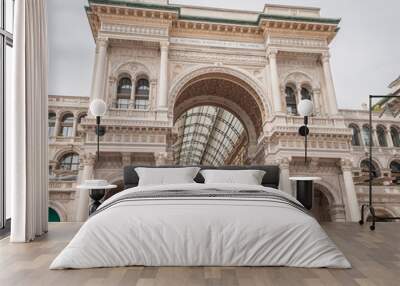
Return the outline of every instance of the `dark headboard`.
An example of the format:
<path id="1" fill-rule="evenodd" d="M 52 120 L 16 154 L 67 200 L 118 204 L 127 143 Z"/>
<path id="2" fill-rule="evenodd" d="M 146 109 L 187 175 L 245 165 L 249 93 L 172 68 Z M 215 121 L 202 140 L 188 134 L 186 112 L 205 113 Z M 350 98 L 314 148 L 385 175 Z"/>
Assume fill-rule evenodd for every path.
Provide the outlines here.
<path id="1" fill-rule="evenodd" d="M 254 169 L 267 171 L 262 180 L 262 185 L 267 187 L 278 188 L 279 182 L 279 173 L 280 171 L 278 166 L 270 165 L 262 165 L 260 166 L 224 166 L 220 167 L 204 166 L 197 166 L 203 169 L 208 169 L 231 170 L 245 170 Z M 138 175 L 135 170 L 136 167 L 141 167 L 162 168 L 169 167 L 173 168 L 182 167 L 188 167 L 186 166 L 152 166 L 134 165 L 124 167 L 124 189 L 135 187 L 138 185 L 139 179 Z M 200 183 L 204 183 L 204 178 L 200 173 L 194 178 L 195 182 Z"/>

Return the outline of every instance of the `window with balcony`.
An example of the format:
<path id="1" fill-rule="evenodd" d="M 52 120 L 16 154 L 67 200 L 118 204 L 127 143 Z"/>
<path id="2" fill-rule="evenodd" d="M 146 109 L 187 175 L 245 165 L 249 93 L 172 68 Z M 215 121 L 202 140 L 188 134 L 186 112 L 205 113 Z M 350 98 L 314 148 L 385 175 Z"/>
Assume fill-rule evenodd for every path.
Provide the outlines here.
<path id="1" fill-rule="evenodd" d="M 364 143 L 365 146 L 370 146 L 370 143 L 372 147 L 373 145 L 373 141 L 370 142 L 370 130 L 369 126 L 365 125 L 364 127 L 363 125 L 362 132 L 362 136 Z"/>
<path id="2" fill-rule="evenodd" d="M 297 104 L 296 100 L 295 89 L 291 86 L 287 85 L 285 89 L 286 98 L 285 96 L 286 101 L 286 105 L 287 113 L 291 115 L 297 115 Z"/>
<path id="3" fill-rule="evenodd" d="M 129 104 L 131 96 L 132 88 L 132 81 L 129 76 L 124 76 L 123 78 L 122 76 L 118 82 L 117 93 L 117 100 L 116 107 L 121 109 L 125 109 L 129 108 Z"/>
<path id="4" fill-rule="evenodd" d="M 378 166 L 373 160 L 371 164 L 370 161 L 371 160 L 365 159 L 360 164 L 361 171 L 364 175 L 368 175 L 369 177 L 369 169 L 371 165 L 371 169 L 372 177 L 373 179 L 381 177 L 380 176 L 380 171 Z"/>
<path id="5" fill-rule="evenodd" d="M 352 125 L 348 126 L 352 129 L 352 145 L 355 146 L 360 146 L 361 144 L 360 134 L 360 130 L 359 130 L 358 126 L 352 124 Z"/>
<path id="6" fill-rule="evenodd" d="M 379 146 L 383 147 L 387 147 L 388 145 L 386 135 L 386 131 L 384 127 L 382 126 L 378 126 L 376 130 L 378 139 Z"/>
<path id="7" fill-rule="evenodd" d="M 60 161 L 60 168 L 61 170 L 70 171 L 78 171 L 79 167 L 79 155 L 75 153 L 70 153 L 63 156 Z"/>
<path id="8" fill-rule="evenodd" d="M 143 110 L 148 109 L 149 99 L 149 89 L 150 91 L 149 85 L 149 81 L 145 78 L 141 78 L 137 81 L 136 85 L 135 96 L 135 109 L 139 109 Z"/>
<path id="9" fill-rule="evenodd" d="M 73 126 L 74 118 L 73 114 L 68 114 L 70 113 L 63 115 L 61 122 L 61 126 L 59 135 L 65 137 L 72 137 L 73 135 Z"/>
<path id="10" fill-rule="evenodd" d="M 309 88 L 307 87 L 302 87 L 301 90 L 301 97 L 302 101 L 304 99 L 312 100 L 312 94 Z"/>
<path id="11" fill-rule="evenodd" d="M 390 129 L 390 131 L 394 147 L 400 147 L 400 133 L 398 128 L 393 126 Z"/>
<path id="12" fill-rule="evenodd" d="M 56 114 L 52 112 L 51 111 L 48 115 L 48 134 L 49 138 L 53 136 L 54 135 L 54 131 L 56 124 Z"/>
<path id="13" fill-rule="evenodd" d="M 400 185 L 400 161 L 396 160 L 392 162 L 391 161 L 390 167 L 391 171 L 391 175 L 393 179 L 393 184 Z"/>

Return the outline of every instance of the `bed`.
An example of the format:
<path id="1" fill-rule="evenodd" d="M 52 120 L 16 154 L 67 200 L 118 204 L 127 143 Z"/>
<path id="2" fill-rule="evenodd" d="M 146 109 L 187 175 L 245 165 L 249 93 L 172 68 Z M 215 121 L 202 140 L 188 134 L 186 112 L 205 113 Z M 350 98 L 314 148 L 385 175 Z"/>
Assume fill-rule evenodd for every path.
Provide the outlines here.
<path id="1" fill-rule="evenodd" d="M 275 166 L 223 167 L 218 169 L 254 169 L 266 171 L 259 186 L 233 183 L 204 183 L 204 179 L 199 172 L 192 183 L 143 186 L 138 186 L 139 177 L 136 171 L 138 166 L 129 166 L 124 168 L 124 182 L 126 189 L 105 201 L 93 215 L 87 220 L 73 239 L 51 264 L 49 269 L 109 267 L 140 265 L 149 266 L 273 266 L 351 268 L 350 264 L 342 253 L 330 239 L 318 223 L 299 202 L 289 195 L 277 189 L 279 180 L 279 168 Z M 215 168 L 209 167 L 200 167 L 204 170 Z"/>

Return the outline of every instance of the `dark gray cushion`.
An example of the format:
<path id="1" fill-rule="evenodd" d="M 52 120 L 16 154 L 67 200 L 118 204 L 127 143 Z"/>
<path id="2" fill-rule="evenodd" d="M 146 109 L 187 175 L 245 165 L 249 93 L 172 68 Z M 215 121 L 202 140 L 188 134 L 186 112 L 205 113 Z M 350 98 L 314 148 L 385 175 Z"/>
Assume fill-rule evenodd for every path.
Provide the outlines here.
<path id="1" fill-rule="evenodd" d="M 278 188 L 279 182 L 279 167 L 271 165 L 262 165 L 260 166 L 224 166 L 220 167 L 204 166 L 197 166 L 203 169 L 235 170 L 247 170 L 251 169 L 262 170 L 267 171 L 262 180 L 262 185 L 266 187 Z M 187 167 L 193 167 L 191 166 L 155 166 L 132 165 L 124 167 L 124 185 L 125 189 L 126 189 L 138 186 L 139 179 L 138 175 L 135 170 L 136 167 L 161 168 L 165 168 L 168 167 L 172 168 Z M 199 172 L 195 178 L 195 182 L 200 183 L 204 183 L 204 178 Z"/>

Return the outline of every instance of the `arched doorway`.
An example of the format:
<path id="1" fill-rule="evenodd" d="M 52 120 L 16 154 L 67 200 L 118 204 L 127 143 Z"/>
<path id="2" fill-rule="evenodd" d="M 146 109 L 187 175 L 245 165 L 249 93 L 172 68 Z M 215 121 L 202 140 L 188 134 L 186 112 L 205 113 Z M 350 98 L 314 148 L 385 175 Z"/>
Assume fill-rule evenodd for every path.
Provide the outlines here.
<path id="1" fill-rule="evenodd" d="M 314 217 L 320 222 L 328 222 L 332 221 L 332 219 L 330 213 L 330 203 L 327 196 L 320 189 L 316 188 L 314 189 L 313 200 L 313 206 L 311 211 Z"/>
<path id="2" fill-rule="evenodd" d="M 59 215 L 53 208 L 49 207 L 48 210 L 48 221 L 51 222 L 60 222 L 61 220 Z"/>
<path id="3" fill-rule="evenodd" d="M 242 79 L 222 72 L 210 72 L 192 77 L 183 84 L 180 89 L 176 91 L 172 87 L 172 103 L 174 124 L 178 131 L 177 138 L 174 143 L 175 163 L 179 164 L 190 163 L 216 165 L 228 164 L 232 162 L 238 162 L 234 157 L 241 156 L 245 153 L 250 160 L 256 151 L 258 138 L 262 132 L 263 123 L 267 115 L 263 95 L 259 95 L 249 84 Z M 201 132 L 205 140 L 191 140 L 189 152 L 194 153 L 192 149 L 199 149 L 196 162 L 189 162 L 180 155 L 186 153 L 181 149 L 186 146 L 181 141 L 186 134 L 204 128 L 211 132 Z M 211 154 L 210 149 L 214 149 L 214 157 L 221 152 L 221 145 L 226 153 L 217 160 L 206 160 L 203 154 Z M 209 144 L 214 135 L 210 134 L 216 131 L 219 144 L 216 150 L 214 144 Z M 233 136 L 234 141 L 241 140 L 241 148 L 231 148 L 236 142 L 230 142 Z M 190 125 L 182 123 L 190 117 Z M 214 128 L 217 124 L 221 128 Z M 198 116 L 192 115 L 198 112 Z M 246 150 L 242 151 L 244 145 Z M 232 158 L 232 152 L 235 153 Z"/>

